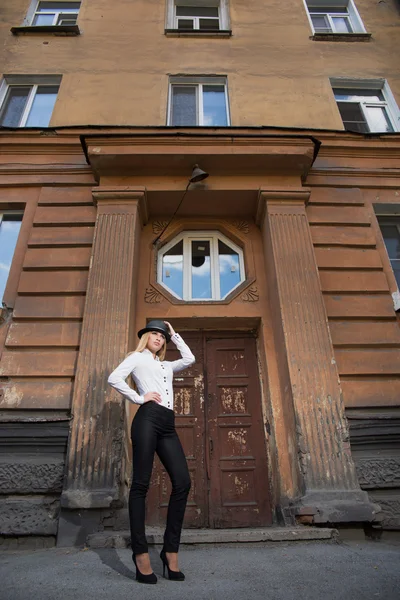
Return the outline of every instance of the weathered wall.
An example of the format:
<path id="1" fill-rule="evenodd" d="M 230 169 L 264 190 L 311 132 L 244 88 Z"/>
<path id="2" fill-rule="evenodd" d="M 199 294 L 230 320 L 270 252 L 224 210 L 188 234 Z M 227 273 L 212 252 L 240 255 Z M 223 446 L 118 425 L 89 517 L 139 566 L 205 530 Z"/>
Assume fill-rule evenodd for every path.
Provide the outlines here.
<path id="1" fill-rule="evenodd" d="M 182 38 L 165 36 L 165 0 L 120 0 L 111 4 L 105 0 L 83 0 L 78 22 L 82 34 L 77 37 L 57 37 L 49 35 L 11 35 L 9 27 L 21 25 L 30 0 L 16 0 L 12 3 L 2 3 L 0 39 L 3 50 L 3 74 L 47 73 L 63 75 L 60 92 L 50 125 L 166 125 L 168 74 L 218 74 L 227 75 L 232 126 L 258 125 L 342 129 L 342 123 L 330 86 L 329 77 L 386 78 L 396 99 L 400 105 L 400 79 L 397 53 L 392 50 L 399 44 L 400 28 L 399 10 L 394 1 L 357 0 L 356 4 L 366 29 L 373 37 L 367 42 L 325 42 L 310 40 L 311 30 L 302 0 L 274 1 L 256 0 L 230 0 L 231 38 Z"/>

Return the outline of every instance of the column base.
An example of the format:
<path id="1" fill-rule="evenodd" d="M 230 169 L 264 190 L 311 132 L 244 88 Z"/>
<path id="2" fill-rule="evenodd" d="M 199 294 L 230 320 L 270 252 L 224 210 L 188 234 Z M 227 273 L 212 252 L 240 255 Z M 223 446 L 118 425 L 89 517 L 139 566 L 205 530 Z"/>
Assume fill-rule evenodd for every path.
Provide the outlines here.
<path id="1" fill-rule="evenodd" d="M 61 497 L 61 507 L 69 509 L 89 509 L 117 507 L 122 505 L 119 496 L 118 490 L 108 489 L 104 489 L 102 490 L 89 491 L 81 490 L 63 490 Z"/>
<path id="2" fill-rule="evenodd" d="M 349 490 L 337 491 L 328 491 L 310 491 L 289 507 L 290 512 L 297 522 L 305 524 L 322 524 L 331 523 L 335 524 L 344 523 L 350 523 L 375 522 L 379 521 L 380 505 L 370 502 L 367 492 L 361 490 L 347 491 Z"/>

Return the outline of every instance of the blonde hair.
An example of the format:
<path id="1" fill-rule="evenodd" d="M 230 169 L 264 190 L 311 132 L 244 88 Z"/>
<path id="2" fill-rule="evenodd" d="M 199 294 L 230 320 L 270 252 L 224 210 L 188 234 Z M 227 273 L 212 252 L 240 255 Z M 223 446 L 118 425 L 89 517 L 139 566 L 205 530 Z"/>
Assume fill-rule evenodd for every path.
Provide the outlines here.
<path id="1" fill-rule="evenodd" d="M 144 333 L 141 337 L 139 342 L 136 348 L 133 352 L 128 353 L 127 356 L 131 355 L 134 352 L 141 352 L 148 347 L 147 346 L 147 345 L 149 337 L 151 332 L 149 331 Z M 163 361 L 165 357 L 166 353 L 166 346 L 167 342 L 165 338 L 165 342 L 162 347 L 156 354 L 159 357 L 160 361 Z"/>

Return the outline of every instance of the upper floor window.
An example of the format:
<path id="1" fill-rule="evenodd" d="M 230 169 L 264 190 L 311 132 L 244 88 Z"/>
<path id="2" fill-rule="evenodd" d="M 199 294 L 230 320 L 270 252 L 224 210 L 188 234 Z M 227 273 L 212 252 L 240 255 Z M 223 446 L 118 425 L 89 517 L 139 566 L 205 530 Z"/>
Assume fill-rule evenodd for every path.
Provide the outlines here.
<path id="1" fill-rule="evenodd" d="M 81 2 L 53 2 L 45 0 L 37 3 L 31 24 L 33 26 L 51 26 L 72 25 L 76 24 Z"/>
<path id="2" fill-rule="evenodd" d="M 229 30 L 229 26 L 227 0 L 167 0 L 167 18 L 166 29 L 187 32 L 206 32 L 210 33 Z"/>
<path id="3" fill-rule="evenodd" d="M 175 25 L 176 29 L 193 30 L 195 29 L 200 30 L 207 30 L 209 29 L 216 30 L 220 29 L 219 20 L 219 7 L 205 6 L 187 6 L 175 5 Z"/>
<path id="4" fill-rule="evenodd" d="M 6 212 L 0 212 L 0 300 L 2 299 L 5 289 L 19 233 L 23 215 L 22 212 L 4 211 Z"/>
<path id="5" fill-rule="evenodd" d="M 169 107 L 168 114 L 168 125 L 175 126 L 227 126 L 230 124 L 229 119 L 226 78 L 222 77 L 206 77 L 202 78 L 184 77 L 171 77 L 170 82 Z"/>
<path id="6" fill-rule="evenodd" d="M 306 0 L 306 5 L 312 25 L 315 34 L 332 34 L 365 33 L 365 29 L 363 25 L 353 0 Z"/>
<path id="7" fill-rule="evenodd" d="M 183 233 L 176 237 L 159 251 L 157 281 L 176 297 L 185 300 L 196 300 L 200 301 L 221 300 L 230 294 L 245 278 L 243 250 L 219 232 L 192 232 Z"/>
<path id="8" fill-rule="evenodd" d="M 378 220 L 389 258 L 399 289 L 400 289 L 400 218 L 395 216 L 389 217 L 382 217 L 378 217 Z"/>
<path id="9" fill-rule="evenodd" d="M 59 89 L 60 77 L 42 76 L 33 77 L 29 76 L 6 76 L 0 88 L 0 125 L 6 127 L 48 127 Z"/>
<path id="10" fill-rule="evenodd" d="M 398 130 L 400 113 L 395 101 L 386 82 L 378 81 L 364 81 L 356 80 L 352 81 L 338 80 L 331 80 L 334 94 L 337 104 L 340 113 L 346 130 L 363 133 L 378 132 L 392 132 Z"/>

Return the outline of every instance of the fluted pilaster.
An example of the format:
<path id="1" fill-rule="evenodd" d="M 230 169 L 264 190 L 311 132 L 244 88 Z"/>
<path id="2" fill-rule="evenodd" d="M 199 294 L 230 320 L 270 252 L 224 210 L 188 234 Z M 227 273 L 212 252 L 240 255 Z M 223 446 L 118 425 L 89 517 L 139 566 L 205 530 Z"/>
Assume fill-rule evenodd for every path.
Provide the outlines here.
<path id="1" fill-rule="evenodd" d="M 263 223 L 264 238 L 272 272 L 270 279 L 276 286 L 274 299 L 279 305 L 284 349 L 282 355 L 286 357 L 291 391 L 296 416 L 299 458 L 307 501 L 319 505 L 320 519 L 325 520 L 321 513 L 333 512 L 337 511 L 338 502 L 367 501 L 367 495 L 360 490 L 350 448 L 348 427 L 341 393 L 339 377 L 333 350 L 305 206 L 309 194 L 301 190 L 297 192 L 261 192 L 260 197 L 260 219 Z M 322 498 L 329 504 L 334 496 L 337 505 L 327 510 L 321 507 Z M 369 504 L 364 516 L 372 512 Z"/>
<path id="2" fill-rule="evenodd" d="M 62 506 L 70 508 L 94 508 L 110 506 L 119 496 L 121 458 L 122 452 L 124 411 L 120 396 L 108 386 L 107 379 L 110 372 L 127 352 L 130 321 L 133 301 L 135 264 L 138 260 L 137 247 L 141 226 L 141 221 L 145 216 L 145 194 L 126 188 L 120 189 L 100 188 L 93 193 L 98 209 L 82 330 L 80 349 L 77 367 L 72 408 L 73 416 L 70 434 L 67 462 L 66 479 L 62 496 Z"/>

